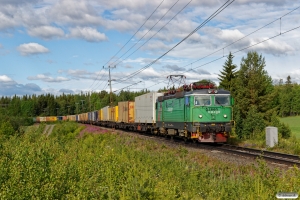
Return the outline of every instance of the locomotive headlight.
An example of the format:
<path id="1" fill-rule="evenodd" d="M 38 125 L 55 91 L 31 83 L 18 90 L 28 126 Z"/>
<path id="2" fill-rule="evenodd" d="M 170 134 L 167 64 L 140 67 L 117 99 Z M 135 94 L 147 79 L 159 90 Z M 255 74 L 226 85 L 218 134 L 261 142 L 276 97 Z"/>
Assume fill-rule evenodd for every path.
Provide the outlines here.
<path id="1" fill-rule="evenodd" d="M 199 114 L 199 118 L 202 118 L 204 116 L 200 115 Z"/>
<path id="2" fill-rule="evenodd" d="M 224 114 L 224 118 L 227 118 L 227 116 L 228 115 Z"/>

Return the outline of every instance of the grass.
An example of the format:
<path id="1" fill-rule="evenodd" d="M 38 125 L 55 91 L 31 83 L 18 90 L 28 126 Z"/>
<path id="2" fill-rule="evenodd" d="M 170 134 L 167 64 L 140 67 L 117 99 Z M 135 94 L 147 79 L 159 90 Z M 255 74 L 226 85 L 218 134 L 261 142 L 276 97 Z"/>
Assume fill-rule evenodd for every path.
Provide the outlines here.
<path id="1" fill-rule="evenodd" d="M 300 116 L 295 116 L 291 117 L 281 118 L 280 121 L 286 124 L 291 128 L 292 134 L 296 136 L 296 138 L 299 138 L 300 140 Z"/>
<path id="2" fill-rule="evenodd" d="M 184 147 L 171 147 L 152 141 L 144 140 L 137 137 L 120 134 L 105 133 L 95 134 L 86 134 L 82 137 L 77 137 L 83 129 L 74 123 L 63 123 L 55 126 L 52 134 L 48 137 L 42 134 L 43 126 L 36 129 L 30 129 L 22 136 L 8 138 L 2 138 L 0 149 L 0 199 L 7 199 L 134 199 L 274 199 L 277 192 L 300 192 L 300 171 L 297 167 L 286 171 L 270 170 L 263 161 L 258 160 L 258 165 L 248 165 L 238 166 L 210 158 L 198 152 L 190 152 Z"/>

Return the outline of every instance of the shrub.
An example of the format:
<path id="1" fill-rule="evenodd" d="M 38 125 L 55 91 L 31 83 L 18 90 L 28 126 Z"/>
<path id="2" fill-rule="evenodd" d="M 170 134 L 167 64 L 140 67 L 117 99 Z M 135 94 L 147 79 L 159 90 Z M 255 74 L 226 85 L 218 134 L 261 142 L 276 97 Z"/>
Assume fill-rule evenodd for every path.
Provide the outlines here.
<path id="1" fill-rule="evenodd" d="M 5 137 L 13 136 L 15 133 L 15 131 L 13 127 L 10 123 L 11 122 L 6 121 L 4 122 L 2 122 L 0 128 L 0 135 L 1 135 Z"/>

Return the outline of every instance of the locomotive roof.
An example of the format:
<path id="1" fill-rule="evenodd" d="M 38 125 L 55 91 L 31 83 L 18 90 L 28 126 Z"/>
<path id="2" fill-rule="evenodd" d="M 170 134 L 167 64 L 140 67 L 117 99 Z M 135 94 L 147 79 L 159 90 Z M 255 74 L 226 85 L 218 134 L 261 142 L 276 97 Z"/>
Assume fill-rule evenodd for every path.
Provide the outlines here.
<path id="1" fill-rule="evenodd" d="M 225 94 L 230 95 L 230 92 L 227 90 L 219 89 L 221 90 L 214 90 L 218 92 L 216 93 L 210 93 L 208 92 L 213 90 L 211 89 L 202 89 L 200 90 L 186 91 L 178 92 L 174 94 L 165 96 L 162 96 L 158 97 L 158 101 L 160 102 L 164 100 L 176 98 L 181 98 L 185 96 L 187 96 L 199 94 L 204 94 L 208 95 L 209 94 L 214 95 Z"/>

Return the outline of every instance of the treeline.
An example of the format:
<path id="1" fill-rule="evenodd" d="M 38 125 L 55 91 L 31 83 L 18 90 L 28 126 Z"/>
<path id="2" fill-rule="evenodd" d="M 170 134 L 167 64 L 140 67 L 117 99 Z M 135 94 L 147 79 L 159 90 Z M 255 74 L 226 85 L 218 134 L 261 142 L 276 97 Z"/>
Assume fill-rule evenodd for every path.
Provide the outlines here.
<path id="1" fill-rule="evenodd" d="M 1 107 L 0 109 L 2 114 L 8 116 L 28 117 L 43 116 L 57 116 L 72 115 L 76 114 L 100 109 L 108 105 L 112 102 L 112 105 L 117 105 L 117 102 L 121 101 L 125 101 L 134 100 L 135 97 L 150 92 L 146 89 L 137 92 L 123 91 L 117 94 L 112 93 L 111 95 L 105 91 L 89 93 L 73 94 L 64 94 L 57 96 L 50 94 L 34 95 L 30 95 L 7 97 L 1 97 L 0 101 Z"/>

